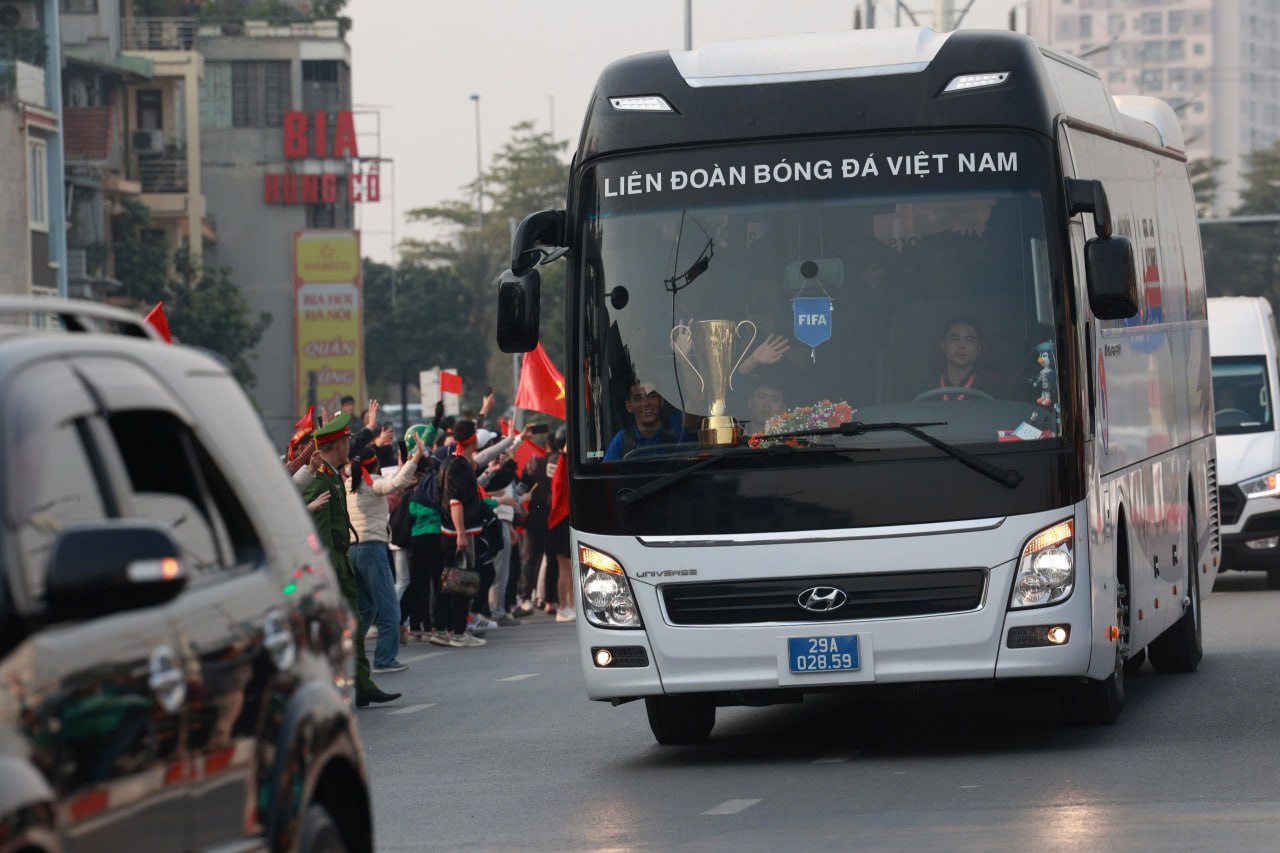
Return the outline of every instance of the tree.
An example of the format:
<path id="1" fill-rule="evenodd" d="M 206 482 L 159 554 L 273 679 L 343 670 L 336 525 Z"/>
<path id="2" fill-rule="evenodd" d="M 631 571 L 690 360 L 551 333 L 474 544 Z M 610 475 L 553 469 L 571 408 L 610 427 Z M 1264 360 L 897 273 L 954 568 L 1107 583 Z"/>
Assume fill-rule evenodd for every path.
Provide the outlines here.
<path id="1" fill-rule="evenodd" d="M 114 230 L 117 277 L 124 283 L 125 294 L 138 308 L 149 309 L 157 302 L 164 301 L 171 331 L 176 341 L 215 352 L 225 359 L 236 379 L 247 388 L 257 381 L 248 354 L 260 341 L 272 318 L 267 312 L 251 318 L 249 305 L 225 268 L 198 268 L 184 248 L 171 253 L 163 243 L 149 235 L 150 214 L 145 206 L 133 200 L 125 200 L 123 213 Z"/>
<path id="2" fill-rule="evenodd" d="M 452 319 L 468 316 L 471 309 L 469 294 L 451 268 L 414 262 L 403 262 L 397 269 L 366 259 L 362 268 L 365 305 L 365 373 L 370 385 L 382 383 L 395 388 L 403 377 L 415 385 L 419 370 L 435 366 L 456 367 L 464 376 L 479 377 L 484 375 L 488 346 L 469 327 Z M 393 286 L 396 294 L 392 304 Z"/>
<path id="3" fill-rule="evenodd" d="M 1207 286 L 1210 296 L 1237 295 L 1267 295 L 1275 304 L 1280 296 L 1280 224 L 1269 222 L 1253 223 L 1226 223 L 1203 225 L 1201 229 Z M 1257 216 L 1280 215 L 1280 141 L 1268 148 L 1256 150 L 1245 155 L 1244 186 L 1238 206 L 1231 212 L 1237 216 Z"/>
<path id="4" fill-rule="evenodd" d="M 1198 216 L 1203 218 L 1212 214 L 1220 184 L 1216 172 L 1225 164 L 1224 160 L 1214 157 L 1194 159 L 1188 163 L 1188 172 L 1194 194 Z"/>
<path id="5" fill-rule="evenodd" d="M 461 188 L 465 195 L 437 206 L 412 210 L 406 215 L 410 222 L 429 222 L 445 229 L 443 238 L 429 241 L 410 240 L 402 246 L 407 265 L 444 266 L 451 270 L 464 294 L 466 309 L 457 316 L 472 337 L 485 348 L 485 383 L 504 390 L 510 380 L 510 361 L 494 344 L 495 281 L 509 265 L 512 226 L 529 214 L 547 208 L 564 208 L 569 169 L 564 159 L 568 141 L 555 141 L 550 134 L 535 131 L 532 121 L 514 125 L 511 136 L 481 178 L 485 211 L 482 226 L 475 207 L 476 181 Z M 552 360 L 564 368 L 564 263 L 542 267 L 542 342 Z"/>

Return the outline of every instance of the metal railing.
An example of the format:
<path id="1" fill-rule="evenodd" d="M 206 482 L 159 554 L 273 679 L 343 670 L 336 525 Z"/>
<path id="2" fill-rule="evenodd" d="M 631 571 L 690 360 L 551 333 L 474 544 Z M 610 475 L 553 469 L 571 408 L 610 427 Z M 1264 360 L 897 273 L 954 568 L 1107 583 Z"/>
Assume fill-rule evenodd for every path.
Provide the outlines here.
<path id="1" fill-rule="evenodd" d="M 167 51 L 183 51 L 194 50 L 199 28 L 199 19 L 192 17 L 174 17 L 170 18 L 129 18 L 121 20 L 121 34 L 122 42 L 124 50 Z"/>
<path id="2" fill-rule="evenodd" d="M 185 156 L 167 156 L 162 158 L 139 158 L 138 163 L 138 178 L 144 193 L 186 193 L 188 189 L 187 160 Z"/>

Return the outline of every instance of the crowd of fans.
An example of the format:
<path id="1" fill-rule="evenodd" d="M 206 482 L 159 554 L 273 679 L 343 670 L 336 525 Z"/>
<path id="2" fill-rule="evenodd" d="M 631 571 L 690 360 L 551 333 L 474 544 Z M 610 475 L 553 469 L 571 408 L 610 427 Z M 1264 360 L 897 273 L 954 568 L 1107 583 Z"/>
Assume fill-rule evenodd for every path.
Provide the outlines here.
<path id="1" fill-rule="evenodd" d="M 359 415 L 350 396 L 332 417 L 310 413 L 299 423 L 286 455 L 286 463 L 312 514 L 358 621 L 356 695 L 359 706 L 400 697 L 377 689 L 370 675 L 408 670 L 399 659 L 400 646 L 419 641 L 459 650 L 484 646 L 490 633 L 520 625 L 520 619 L 541 611 L 564 623 L 576 620 L 569 555 L 567 470 L 560 463 L 566 434 L 531 425 L 518 433 L 503 420 L 489 422 L 494 397 L 488 395 L 477 413 L 464 407 L 459 417 L 446 417 L 441 403 L 428 423 L 412 425 L 402 438 L 391 424 L 379 421 L 376 399 Z M 377 634 L 371 667 L 364 655 L 364 638 Z"/>

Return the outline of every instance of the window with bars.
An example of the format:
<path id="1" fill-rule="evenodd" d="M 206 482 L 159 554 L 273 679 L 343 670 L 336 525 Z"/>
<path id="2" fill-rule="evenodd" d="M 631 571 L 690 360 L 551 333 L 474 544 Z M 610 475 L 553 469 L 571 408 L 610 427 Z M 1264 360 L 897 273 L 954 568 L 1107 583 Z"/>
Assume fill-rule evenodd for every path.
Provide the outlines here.
<path id="1" fill-rule="evenodd" d="M 204 74 L 199 83 L 199 102 L 200 126 L 205 129 L 225 129 L 233 127 L 232 108 L 232 73 L 231 64 L 226 62 L 206 62 Z"/>
<path id="2" fill-rule="evenodd" d="M 243 61 L 231 63 L 231 82 L 232 126 L 238 128 L 282 127 L 282 114 L 291 108 L 290 62 L 286 61 Z"/>
<path id="3" fill-rule="evenodd" d="M 310 113 L 319 112 L 332 113 L 350 109 L 349 69 L 344 63 L 333 60 L 304 60 L 302 64 L 303 98 L 303 110 Z"/>
<path id="4" fill-rule="evenodd" d="M 47 231 L 49 227 L 48 205 L 47 146 L 44 140 L 28 139 L 29 168 L 28 173 L 29 227 L 33 230 Z"/>

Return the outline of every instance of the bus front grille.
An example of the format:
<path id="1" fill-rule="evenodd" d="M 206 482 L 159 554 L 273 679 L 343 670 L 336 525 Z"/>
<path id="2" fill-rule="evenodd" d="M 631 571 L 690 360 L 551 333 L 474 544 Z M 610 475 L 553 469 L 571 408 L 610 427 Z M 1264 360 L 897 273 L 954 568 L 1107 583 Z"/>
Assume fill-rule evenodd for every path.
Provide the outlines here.
<path id="1" fill-rule="evenodd" d="M 985 568 L 968 569 L 707 582 L 668 584 L 661 589 L 669 620 L 673 625 L 736 625 L 781 622 L 824 622 L 932 615 L 970 611 L 981 607 L 988 574 Z M 807 609 L 800 604 L 805 592 L 817 589 L 819 601 L 810 603 L 824 609 Z M 843 596 L 830 593 L 837 589 Z"/>

